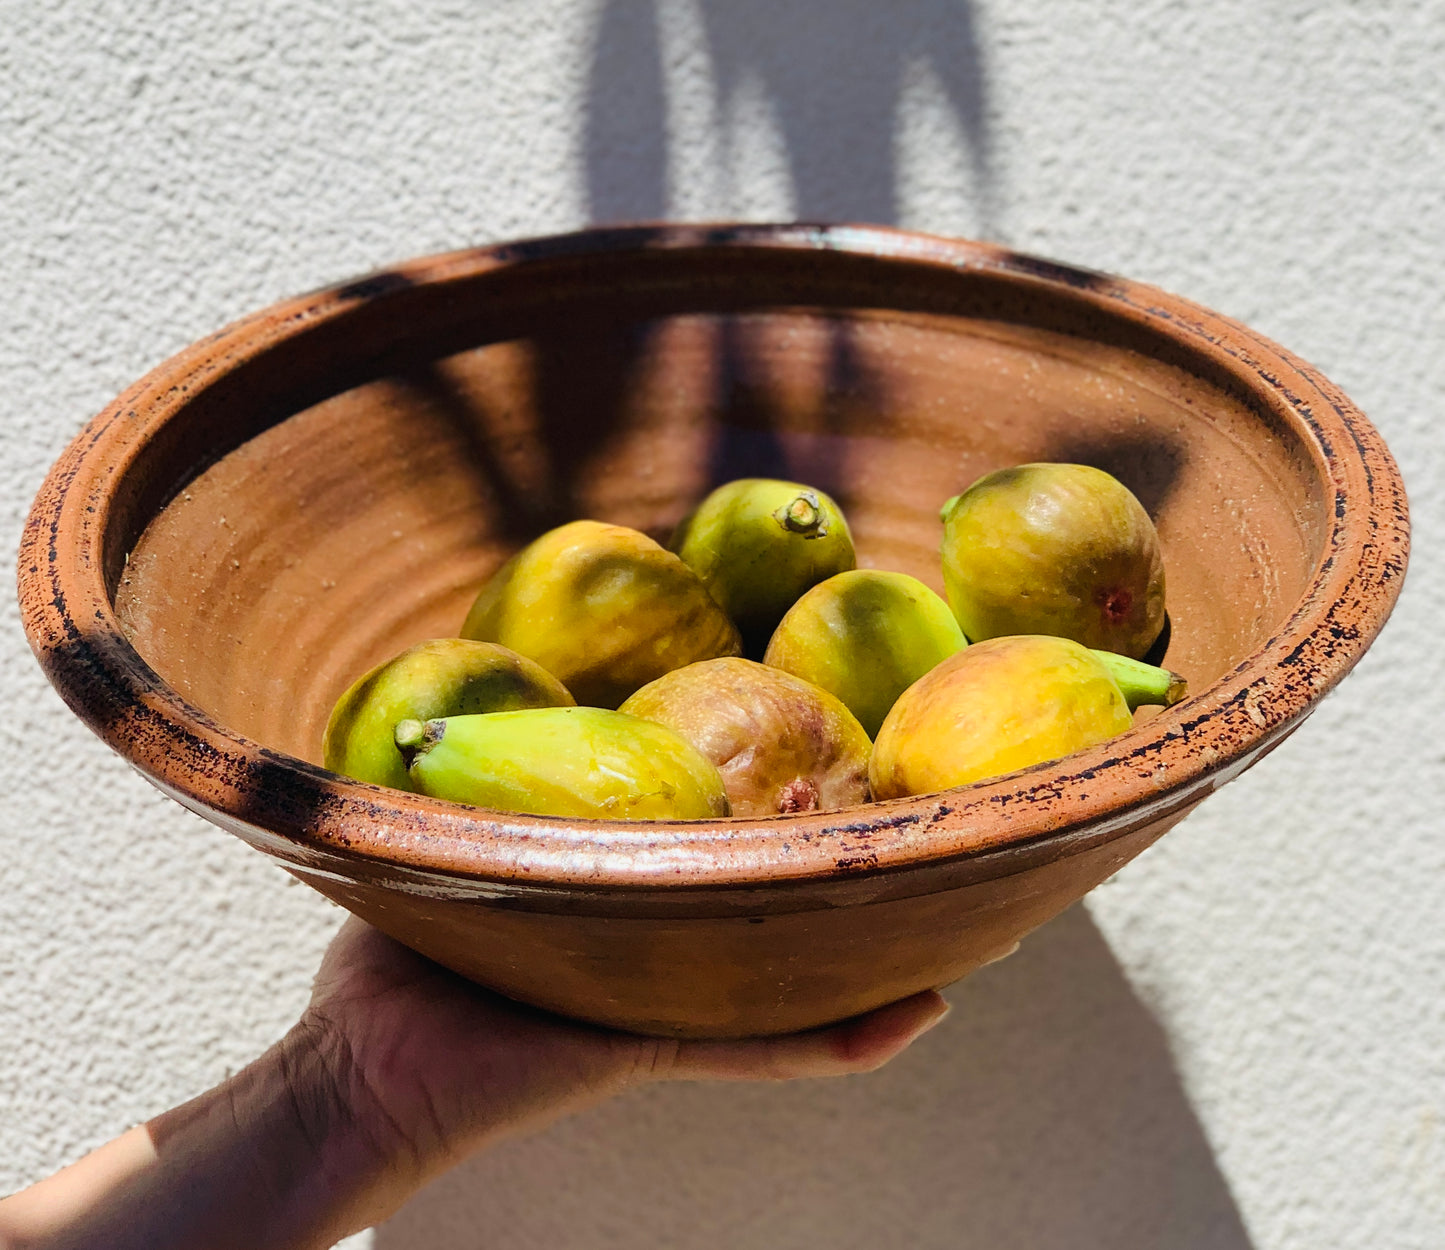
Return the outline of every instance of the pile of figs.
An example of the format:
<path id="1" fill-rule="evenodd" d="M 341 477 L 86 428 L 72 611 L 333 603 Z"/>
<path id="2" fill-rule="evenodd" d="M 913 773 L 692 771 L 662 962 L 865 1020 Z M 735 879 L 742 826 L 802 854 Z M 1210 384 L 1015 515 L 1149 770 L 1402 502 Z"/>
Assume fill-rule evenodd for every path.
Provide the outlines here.
<path id="1" fill-rule="evenodd" d="M 326 767 L 359 780 L 498 810 L 573 818 L 684 820 L 828 810 L 970 784 L 1067 755 L 1121 733 L 1142 703 L 1172 705 L 1186 693 L 1181 677 L 1144 661 L 1165 626 L 1164 572 L 1156 529 L 1135 496 L 1107 472 L 1080 465 L 1037 462 L 990 472 L 943 506 L 942 574 L 948 601 L 904 573 L 857 568 L 850 528 L 836 502 L 821 491 L 792 482 L 745 478 L 718 487 L 678 526 L 667 548 L 630 528 L 582 519 L 545 533 L 515 555 L 482 586 L 458 636 L 422 642 L 360 677 L 332 711 L 323 746 Z"/>

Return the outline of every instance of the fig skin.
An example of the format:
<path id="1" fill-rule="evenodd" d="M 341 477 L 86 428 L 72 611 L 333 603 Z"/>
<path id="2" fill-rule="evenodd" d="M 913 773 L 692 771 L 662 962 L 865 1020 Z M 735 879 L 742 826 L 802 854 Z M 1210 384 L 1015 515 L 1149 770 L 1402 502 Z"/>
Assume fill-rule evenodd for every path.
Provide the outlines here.
<path id="1" fill-rule="evenodd" d="M 947 599 L 963 632 L 971 642 L 1012 634 L 1051 634 L 1138 659 L 1146 654 L 1164 626 L 1165 574 L 1157 532 L 1145 509 L 1125 486 L 1103 470 L 1075 464 L 1033 463 L 988 473 L 944 506 L 942 560 Z"/>
<path id="2" fill-rule="evenodd" d="M 763 662 L 818 686 L 843 702 L 873 738 L 894 702 L 912 683 L 967 644 L 949 606 L 923 583 L 906 574 L 874 570 L 854 570 L 838 574 L 813 587 L 790 608 L 771 638 Z"/>
<path id="3" fill-rule="evenodd" d="M 340 697 L 331 714 L 323 739 L 324 767 L 355 779 L 408 791 L 413 789 L 405 763 L 393 740 L 395 724 L 406 719 L 427 720 L 451 715 L 573 705 L 574 699 L 562 683 L 536 663 L 498 644 L 444 637 L 419 643 L 364 674 Z"/>
<path id="4" fill-rule="evenodd" d="M 462 637 L 498 642 L 536 661 L 565 684 L 578 703 L 613 709 L 637 689 L 665 673 L 701 659 L 740 653 L 739 634 L 696 575 L 675 555 L 635 529 L 581 519 L 543 534 L 501 567 L 479 592 L 462 628 Z"/>
<path id="5" fill-rule="evenodd" d="M 622 820 L 680 820 L 722 818 L 729 815 L 728 801 L 717 769 L 677 734 L 661 725 L 595 707 L 562 707 L 401 722 L 396 729 L 396 742 L 410 758 L 409 771 L 417 791 L 431 797 L 506 811 L 558 817 Z"/>
<path id="6" fill-rule="evenodd" d="M 844 705 L 831 695 L 781 670 L 741 658 L 722 658 L 701 662 L 667 674 L 637 692 L 622 707 L 623 712 L 663 724 L 676 731 L 719 769 L 734 816 L 750 817 L 809 810 L 830 810 L 867 802 L 867 770 L 871 744 L 862 727 Z"/>
<path id="7" fill-rule="evenodd" d="M 1071 754 L 1115 736 L 1134 723 L 1125 699 L 1107 666 L 1093 652 L 1074 641 L 1053 636 L 1013 635 L 975 643 L 942 663 L 904 692 L 886 718 L 876 740 L 870 766 L 872 793 L 878 799 L 930 793 L 993 778 Z"/>
<path id="8" fill-rule="evenodd" d="M 676 529 L 668 545 L 693 569 L 741 633 L 747 655 L 760 658 L 782 616 L 805 591 L 834 574 L 855 568 L 856 560 L 851 534 L 840 507 L 828 495 L 811 487 L 783 480 L 750 478 L 732 481 L 715 489 Z"/>

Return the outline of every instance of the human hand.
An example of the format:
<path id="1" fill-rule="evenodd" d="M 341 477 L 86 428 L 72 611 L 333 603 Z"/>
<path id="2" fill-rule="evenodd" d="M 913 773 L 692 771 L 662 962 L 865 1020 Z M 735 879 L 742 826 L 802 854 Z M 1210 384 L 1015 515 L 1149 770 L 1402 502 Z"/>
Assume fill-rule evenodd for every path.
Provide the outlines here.
<path id="1" fill-rule="evenodd" d="M 319 1056 L 360 1136 L 391 1162 L 392 1185 L 374 1197 L 390 1208 L 425 1181 L 500 1136 L 526 1130 L 647 1081 L 685 1079 L 780 1080 L 862 1073 L 881 1066 L 941 1019 L 948 1006 L 933 990 L 832 1027 L 765 1040 L 699 1041 L 640 1037 L 574 1022 L 521 1005 L 466 981 L 353 918 L 343 926 L 322 961 L 311 1002 L 296 1031 Z"/>
<path id="2" fill-rule="evenodd" d="M 352 918 L 343 926 L 322 960 L 309 1008 L 283 1041 L 222 1085 L 126 1134 L 0 1205 L 0 1246 L 167 1250 L 184 1247 L 316 1250 L 390 1215 L 423 1183 L 484 1145 L 648 1081 L 675 1079 L 778 1080 L 865 1072 L 880 1066 L 943 1017 L 947 1005 L 932 991 L 829 1028 L 779 1038 L 709 1042 L 643 1038 L 580 1024 L 525 1007 L 478 988 Z"/>

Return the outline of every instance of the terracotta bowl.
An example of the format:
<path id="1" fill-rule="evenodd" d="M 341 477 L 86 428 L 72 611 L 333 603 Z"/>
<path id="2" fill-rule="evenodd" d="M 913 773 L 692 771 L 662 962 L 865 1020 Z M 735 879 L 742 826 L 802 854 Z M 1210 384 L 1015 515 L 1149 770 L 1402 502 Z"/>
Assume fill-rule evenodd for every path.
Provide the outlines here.
<path id="1" fill-rule="evenodd" d="M 1292 731 L 1376 637 L 1399 591 L 1409 541 L 1402 482 L 1378 434 L 1338 390 L 1303 363 L 1240 325 L 1152 288 L 975 244 L 880 229 L 734 226 L 602 230 L 430 258 L 274 307 L 203 340 L 131 387 L 78 437 L 51 472 L 30 514 L 19 561 L 25 628 L 48 675 L 78 716 L 166 793 L 275 858 L 328 897 L 461 974 L 539 1007 L 632 1030 L 677 1035 L 758 1035 L 819 1025 L 958 978 L 995 958 L 1111 874 Z M 938 505 L 987 469 L 1043 459 L 1095 463 L 1125 480 L 1156 518 L 1166 555 L 1171 625 L 1167 662 L 1189 678 L 1194 696 L 1100 747 L 984 785 L 830 813 L 709 823 L 634 824 L 526 818 L 352 783 L 320 767 L 319 739 L 332 702 L 357 674 L 416 640 L 455 633 L 481 580 L 524 541 L 570 517 L 598 517 L 662 535 L 714 484 L 745 474 L 798 478 L 833 492 L 850 515 L 862 565 L 903 570 L 940 589 Z"/>

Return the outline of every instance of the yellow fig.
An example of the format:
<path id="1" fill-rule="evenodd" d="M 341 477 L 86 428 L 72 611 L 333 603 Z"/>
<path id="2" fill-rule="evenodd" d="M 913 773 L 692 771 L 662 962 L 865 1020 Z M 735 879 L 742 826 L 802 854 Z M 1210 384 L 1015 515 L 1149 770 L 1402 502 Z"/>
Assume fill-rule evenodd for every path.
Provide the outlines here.
<path id="1" fill-rule="evenodd" d="M 403 719 L 424 720 L 452 715 L 571 705 L 574 701 L 562 683 L 534 662 L 500 645 L 452 638 L 423 641 L 364 674 L 339 699 L 330 716 L 323 740 L 324 767 L 355 779 L 405 790 L 413 789 L 404 762 L 393 740 L 394 726 Z"/>
<path id="2" fill-rule="evenodd" d="M 740 658 L 719 658 L 678 669 L 645 686 L 624 703 L 621 711 L 669 726 L 718 767 L 735 816 L 758 816 L 850 806 L 867 801 L 867 768 L 871 742 L 845 705 L 831 695 L 781 670 Z"/>
<path id="3" fill-rule="evenodd" d="M 1129 707 L 1109 669 L 1094 652 L 1074 641 L 1053 636 L 1015 635 L 975 643 L 944 661 L 903 693 L 886 718 L 874 744 L 869 774 L 874 797 L 879 799 L 934 792 L 996 777 L 1064 756 L 1106 740 L 1132 726 Z"/>
<path id="4" fill-rule="evenodd" d="M 701 659 L 738 654 L 742 646 L 736 630 L 697 577 L 680 558 L 635 529 L 583 519 L 545 533 L 508 561 L 482 588 L 461 630 L 463 637 L 498 642 L 536 661 L 564 683 L 579 703 L 614 709 L 637 688 L 669 671 Z"/>
<path id="5" fill-rule="evenodd" d="M 816 583 L 855 566 L 856 558 L 849 528 L 836 502 L 822 492 L 801 484 L 770 479 L 738 479 L 717 488 L 678 526 L 669 545 L 694 570 L 740 631 L 748 654 L 760 657 L 779 621 L 796 599 Z"/>
<path id="6" fill-rule="evenodd" d="M 967 643 L 947 604 L 920 581 L 902 573 L 871 570 L 853 570 L 835 575 L 813 587 L 789 609 L 769 642 L 764 661 L 832 693 L 845 704 L 871 736 L 875 736 L 892 705 L 907 687 Z"/>
<path id="7" fill-rule="evenodd" d="M 664 726 L 596 707 L 568 707 L 402 721 L 395 729 L 395 741 L 406 758 L 415 789 L 431 797 L 507 811 L 561 817 L 624 820 L 682 820 L 726 817 L 730 812 L 723 784 L 716 768 L 676 734 Z"/>
<path id="8" fill-rule="evenodd" d="M 1159 539 L 1152 521 L 1134 494 L 1103 470 L 1075 464 L 1033 463 L 988 473 L 944 506 L 943 572 L 948 602 L 970 642 L 1011 634 L 1051 634 L 1072 639 L 1086 646 L 1142 659 L 1161 632 L 1165 611 L 1165 578 Z"/>

